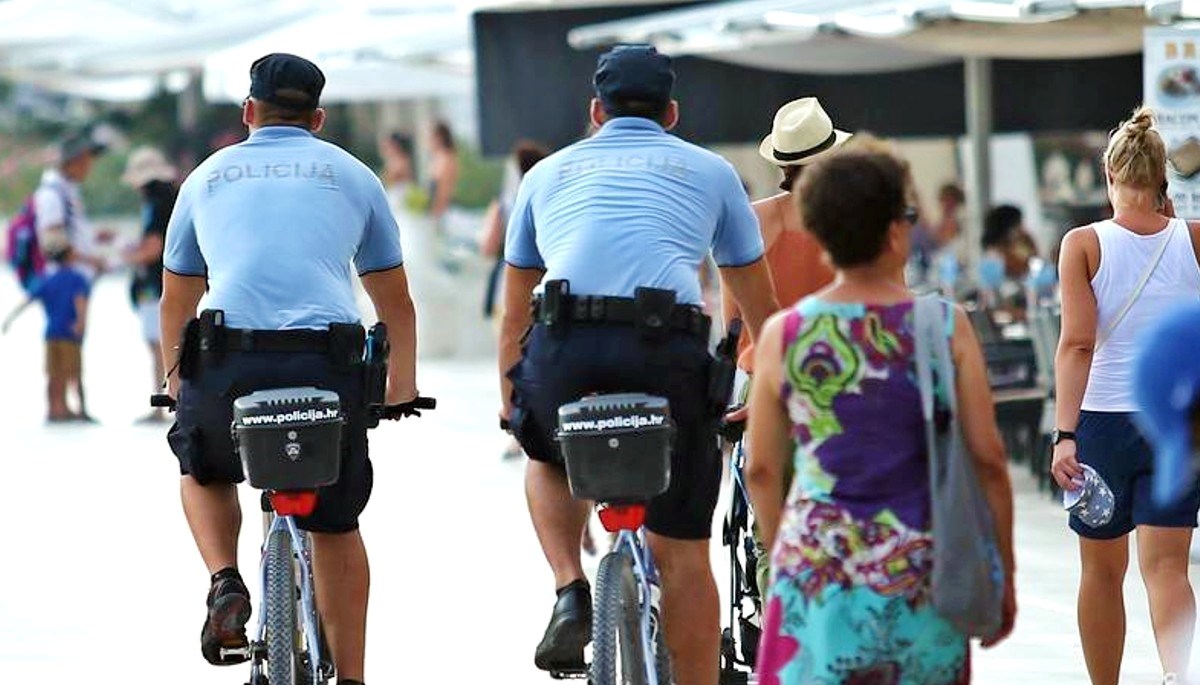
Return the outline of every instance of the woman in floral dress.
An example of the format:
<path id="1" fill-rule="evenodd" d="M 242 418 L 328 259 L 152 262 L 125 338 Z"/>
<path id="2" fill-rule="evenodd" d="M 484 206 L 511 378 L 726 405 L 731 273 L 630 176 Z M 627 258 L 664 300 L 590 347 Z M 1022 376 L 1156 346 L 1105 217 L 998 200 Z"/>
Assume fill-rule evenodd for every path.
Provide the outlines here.
<path id="1" fill-rule="evenodd" d="M 931 544 L 929 479 L 919 392 L 915 379 L 912 293 L 903 285 L 903 269 L 909 255 L 913 216 L 905 208 L 903 170 L 896 158 L 880 153 L 843 152 L 813 166 L 802 178 L 798 196 L 805 227 L 818 238 L 838 272 L 835 284 L 774 317 L 764 330 L 755 358 L 757 375 L 750 402 L 748 480 L 755 513 L 772 554 L 772 572 L 758 661 L 760 683 L 767 685 L 946 685 L 970 682 L 968 640 L 935 612 L 930 601 Z M 946 304 L 946 329 L 957 369 L 959 407 L 955 407 L 995 519 L 1008 577 L 1003 630 L 984 645 L 996 644 L 1010 633 L 1015 611 L 1011 538 L 1012 498 L 1003 447 L 995 422 L 982 353 L 963 311 Z M 796 476 L 789 493 L 783 490 L 783 469 L 793 459 Z M 942 400 L 938 412 L 946 417 L 948 408 Z"/>

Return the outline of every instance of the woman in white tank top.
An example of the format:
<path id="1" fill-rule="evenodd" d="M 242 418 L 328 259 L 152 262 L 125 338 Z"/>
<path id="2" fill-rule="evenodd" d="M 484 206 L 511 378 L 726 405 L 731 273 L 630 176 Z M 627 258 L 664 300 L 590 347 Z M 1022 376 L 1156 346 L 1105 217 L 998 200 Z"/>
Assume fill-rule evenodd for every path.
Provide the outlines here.
<path id="1" fill-rule="evenodd" d="M 1150 499 L 1153 452 L 1134 424 L 1136 406 L 1132 391 L 1132 362 L 1142 331 L 1174 307 L 1200 300 L 1200 225 L 1175 218 L 1166 194 L 1166 151 L 1149 110 L 1143 107 L 1113 132 L 1104 158 L 1114 219 L 1073 230 L 1064 238 L 1061 249 L 1062 333 L 1056 358 L 1056 428 L 1052 475 L 1063 489 L 1078 490 L 1084 464 L 1095 470 L 1114 493 L 1114 510 L 1111 522 L 1096 528 L 1071 515 L 1070 527 L 1079 535 L 1082 565 L 1078 618 L 1088 672 L 1094 685 L 1117 685 L 1124 642 L 1125 620 L 1122 587 L 1128 560 L 1128 533 L 1137 530 L 1140 568 L 1146 585 L 1165 683 L 1174 683 L 1185 674 L 1195 621 L 1195 599 L 1187 577 L 1190 540 L 1200 506 L 1200 490 L 1193 486 L 1186 497 L 1171 507 L 1160 508 Z"/>

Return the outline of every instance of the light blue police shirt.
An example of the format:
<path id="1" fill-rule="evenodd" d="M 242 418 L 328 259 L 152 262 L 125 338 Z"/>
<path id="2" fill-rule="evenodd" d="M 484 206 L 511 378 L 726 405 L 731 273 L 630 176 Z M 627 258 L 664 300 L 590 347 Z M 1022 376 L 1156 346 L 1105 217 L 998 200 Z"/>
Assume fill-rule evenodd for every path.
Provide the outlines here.
<path id="1" fill-rule="evenodd" d="M 514 267 L 545 269 L 544 280 L 568 279 L 572 294 L 632 297 L 638 286 L 675 290 L 679 303 L 700 304 L 702 300 L 698 271 L 710 248 L 718 266 L 745 266 L 762 258 L 764 250 L 761 234 L 744 188 L 732 166 L 721 157 L 665 132 L 662 126 L 645 118 L 623 117 L 608 121 L 594 136 L 570 146 L 538 163 L 523 179 L 506 231 L 505 261 Z"/>
<path id="2" fill-rule="evenodd" d="M 399 231 L 380 182 L 373 172 L 343 149 L 319 139 L 306 130 L 289 126 L 270 126 L 255 130 L 246 141 L 214 153 L 190 174 L 182 186 L 167 231 L 163 265 L 171 272 L 187 276 L 207 276 L 209 289 L 200 304 L 201 309 L 223 309 L 230 327 L 269 330 L 327 327 L 331 322 L 352 323 L 360 321 L 349 268 L 352 260 L 360 274 L 390 269 L 403 264 Z"/>

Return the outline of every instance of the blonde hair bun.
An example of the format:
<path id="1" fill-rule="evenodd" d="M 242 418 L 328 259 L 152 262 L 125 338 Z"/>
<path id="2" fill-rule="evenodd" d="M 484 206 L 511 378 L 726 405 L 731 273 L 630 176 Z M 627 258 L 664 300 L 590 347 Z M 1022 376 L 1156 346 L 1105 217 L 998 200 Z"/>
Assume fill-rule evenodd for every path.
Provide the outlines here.
<path id="1" fill-rule="evenodd" d="M 1153 110 L 1143 105 L 1135 110 L 1129 119 L 1121 123 L 1111 136 L 1104 157 L 1107 170 L 1115 183 L 1135 188 L 1157 190 L 1165 180 L 1167 159 L 1164 141 L 1155 128 L 1155 116 Z"/>
<path id="2" fill-rule="evenodd" d="M 1130 119 L 1122 124 L 1122 128 L 1132 133 L 1137 133 L 1141 134 L 1154 129 L 1156 122 L 1155 114 L 1152 109 L 1144 105 L 1134 111 Z"/>

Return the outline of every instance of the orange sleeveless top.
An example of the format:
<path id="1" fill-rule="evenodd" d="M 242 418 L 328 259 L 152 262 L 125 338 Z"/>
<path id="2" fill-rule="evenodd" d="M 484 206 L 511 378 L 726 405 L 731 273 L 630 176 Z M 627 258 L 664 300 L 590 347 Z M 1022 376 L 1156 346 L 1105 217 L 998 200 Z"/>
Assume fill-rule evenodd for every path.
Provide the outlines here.
<path id="1" fill-rule="evenodd" d="M 771 277 L 779 304 L 786 309 L 803 298 L 824 288 L 834 280 L 834 272 L 825 261 L 822 247 L 807 231 L 783 230 L 764 255 L 771 272 Z M 739 365 L 743 368 L 750 368 L 753 354 L 753 347 L 747 334 L 740 340 Z"/>

